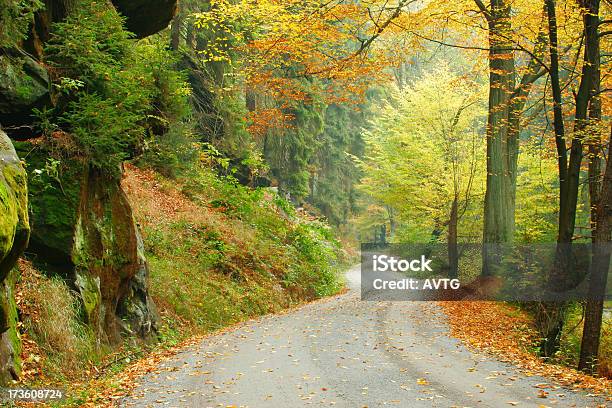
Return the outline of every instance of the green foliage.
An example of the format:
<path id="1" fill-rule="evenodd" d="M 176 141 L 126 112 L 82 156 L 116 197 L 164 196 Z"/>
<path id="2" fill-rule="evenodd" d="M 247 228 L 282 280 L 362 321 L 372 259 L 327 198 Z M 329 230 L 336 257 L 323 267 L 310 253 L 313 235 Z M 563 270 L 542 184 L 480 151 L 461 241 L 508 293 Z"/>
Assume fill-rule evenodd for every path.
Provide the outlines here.
<path id="1" fill-rule="evenodd" d="M 558 190 L 557 161 L 552 152 L 547 151 L 546 147 L 534 139 L 522 143 L 519 158 L 517 184 L 516 211 L 516 239 L 520 242 L 554 242 L 556 238 L 556 225 L 558 214 Z"/>
<path id="2" fill-rule="evenodd" d="M 51 150 L 25 142 L 19 142 L 14 144 L 20 157 L 27 162 L 29 198 L 29 205 L 32 221 L 35 226 L 32 231 L 32 242 L 42 239 L 65 254 L 69 254 L 72 249 L 68 247 L 72 241 L 73 232 L 80 195 L 80 183 L 83 172 L 84 164 L 77 159 L 54 158 Z"/>
<path id="3" fill-rule="evenodd" d="M 27 31 L 29 26 L 33 21 L 34 13 L 45 6 L 40 0 L 0 0 L 0 28 L 0 48 L 5 47 L 9 48 L 16 45 L 27 37 Z"/>
<path id="4" fill-rule="evenodd" d="M 362 157 L 363 149 L 362 129 L 366 127 L 369 114 L 369 107 L 372 102 L 369 100 L 358 106 L 333 105 L 327 106 L 325 111 L 324 128 L 318 137 L 316 149 L 311 161 L 312 170 L 309 195 L 307 201 L 318 209 L 332 225 L 339 226 L 347 223 L 351 215 L 357 211 L 356 200 L 357 193 L 354 187 L 360 177 L 360 171 L 350 156 Z"/>
<path id="5" fill-rule="evenodd" d="M 379 226 L 388 224 L 387 230 L 396 233 L 395 240 L 422 238 L 437 231 L 437 237 L 448 223 L 452 200 L 457 197 L 460 210 L 460 232 L 464 237 L 473 239 L 480 236 L 480 204 L 473 198 L 483 194 L 484 188 L 483 178 L 485 165 L 484 136 L 478 132 L 478 128 L 484 130 L 484 87 L 476 81 L 469 82 L 443 64 L 434 70 L 424 74 L 403 90 L 398 90 L 393 98 L 380 111 L 365 134 L 366 151 L 364 160 L 356 160 L 364 174 L 359 189 L 369 197 L 369 203 L 377 208 Z M 362 226 L 362 231 L 365 235 L 376 221 L 367 213 L 358 221 Z"/>
<path id="6" fill-rule="evenodd" d="M 121 162 L 138 154 L 147 146 L 156 147 L 157 163 L 168 160 L 167 168 L 172 168 L 180 162 L 185 152 L 174 152 L 166 147 L 176 142 L 176 132 L 168 140 L 160 141 L 169 128 L 183 119 L 189 113 L 186 98 L 189 94 L 183 73 L 174 69 L 175 59 L 159 42 L 149 41 L 135 42 L 129 32 L 125 31 L 123 18 L 106 2 L 84 1 L 66 20 L 53 25 L 51 38 L 46 47 L 47 62 L 61 74 L 53 86 L 61 101 L 53 114 L 57 117 L 56 123 L 67 128 L 76 140 L 81 154 L 88 158 L 90 163 L 110 175 L 119 176 Z M 51 120 L 46 117 L 47 126 Z"/>
<path id="7" fill-rule="evenodd" d="M 145 39 L 134 44 L 135 64 L 141 71 L 152 77 L 154 85 L 153 91 L 153 111 L 158 115 L 157 119 L 162 121 L 162 125 L 167 125 L 184 120 L 191 112 L 188 99 L 192 92 L 187 82 L 186 72 L 178 69 L 179 60 L 178 56 L 167 49 L 164 36 L 158 36 Z"/>
<path id="8" fill-rule="evenodd" d="M 64 21 L 53 23 L 51 37 L 46 46 L 45 51 L 48 63 L 53 67 L 59 68 L 66 77 L 81 80 L 94 90 L 103 91 L 105 81 L 111 82 L 107 76 L 111 71 L 120 69 L 124 58 L 129 55 L 132 35 L 124 30 L 124 20 L 113 8 L 103 1 L 92 1 L 80 0 L 79 3 Z"/>
<path id="9" fill-rule="evenodd" d="M 222 211 L 229 216 L 240 219 L 252 216 L 257 210 L 263 195 L 263 189 L 252 189 L 242 185 L 233 176 L 218 176 L 213 173 L 212 169 L 206 169 L 195 170 L 197 175 L 191 174 L 183 188 L 183 192 L 200 204 L 205 204 Z"/>
<path id="10" fill-rule="evenodd" d="M 288 235 L 288 239 L 296 252 L 297 265 L 288 265 L 288 271 L 285 281 L 287 285 L 295 285 L 312 290 L 317 297 L 332 295 L 341 289 L 341 282 L 338 278 L 338 254 L 340 250 L 340 245 L 333 237 L 329 226 L 319 221 L 315 220 L 299 223 Z"/>
<path id="11" fill-rule="evenodd" d="M 310 191 L 308 183 L 310 178 L 309 165 L 318 144 L 317 139 L 323 130 L 324 122 L 324 104 L 314 101 L 308 104 L 299 104 L 292 112 L 295 117 L 294 124 L 281 135 L 273 134 L 267 135 L 264 150 L 265 157 L 270 165 L 271 175 L 278 181 L 279 189 L 282 193 L 289 193 L 291 198 L 294 202 L 301 203 Z"/>
<path id="12" fill-rule="evenodd" d="M 118 177 L 120 170 L 119 164 L 129 157 L 130 153 L 136 143 L 144 137 L 144 131 L 141 122 L 144 117 L 143 104 L 138 104 L 133 111 L 128 108 L 117 108 L 117 102 L 111 98 L 103 98 L 95 94 L 84 94 L 76 101 L 70 103 L 68 110 L 60 119 L 67 124 L 78 141 L 83 153 L 89 158 L 92 165 Z"/>
<path id="13" fill-rule="evenodd" d="M 181 123 L 172 125 L 168 131 L 162 135 L 156 135 L 149 140 L 145 140 L 144 153 L 138 158 L 137 163 L 140 167 L 147 168 L 152 168 L 165 176 L 171 178 L 176 178 L 183 174 L 187 173 L 195 164 L 200 153 L 198 148 L 199 146 L 189 124 Z"/>
<path id="14" fill-rule="evenodd" d="M 199 329 L 215 329 L 251 316 L 271 312 L 303 300 L 335 293 L 341 288 L 337 273 L 340 267 L 340 248 L 329 227 L 320 221 L 306 218 L 297 214 L 291 205 L 268 190 L 245 187 L 232 178 L 219 176 L 209 168 L 202 168 L 185 178 L 182 191 L 201 208 L 201 217 L 182 218 L 160 223 L 146 225 L 144 231 L 151 271 L 152 291 L 155 296 L 160 296 L 174 314 L 193 323 Z M 177 328 L 170 324 L 170 331 Z"/>

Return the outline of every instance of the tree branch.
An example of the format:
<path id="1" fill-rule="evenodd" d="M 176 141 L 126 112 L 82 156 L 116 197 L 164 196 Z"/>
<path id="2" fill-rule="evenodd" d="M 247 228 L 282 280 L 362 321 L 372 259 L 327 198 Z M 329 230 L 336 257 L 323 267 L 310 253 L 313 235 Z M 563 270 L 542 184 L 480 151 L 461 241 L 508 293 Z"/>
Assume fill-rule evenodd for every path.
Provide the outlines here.
<path id="1" fill-rule="evenodd" d="M 489 11 L 481 0 L 474 0 L 477 6 L 483 14 L 487 20 L 488 21 L 490 21 L 492 17 L 490 11 Z"/>

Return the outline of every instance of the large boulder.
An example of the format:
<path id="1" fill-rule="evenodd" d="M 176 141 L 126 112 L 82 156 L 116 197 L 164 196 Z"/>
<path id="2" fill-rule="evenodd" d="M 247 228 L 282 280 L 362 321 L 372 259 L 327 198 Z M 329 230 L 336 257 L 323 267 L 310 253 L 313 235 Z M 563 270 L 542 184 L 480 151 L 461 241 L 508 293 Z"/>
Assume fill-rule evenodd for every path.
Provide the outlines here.
<path id="1" fill-rule="evenodd" d="M 29 165 L 30 199 L 32 233 L 28 252 L 36 254 L 36 262 L 44 264 L 43 270 L 60 275 L 69 282 L 80 295 L 86 320 L 102 341 L 112 343 L 119 342 L 122 334 L 131 335 L 146 339 L 155 334 L 158 319 L 155 307 L 148 293 L 148 266 L 145 258 L 142 240 L 133 216 L 131 206 L 119 180 L 105 175 L 89 166 L 86 160 L 80 157 L 70 156 L 69 150 L 64 152 L 60 160 L 54 159 L 47 148 L 33 143 L 23 142 L 17 144 L 20 154 L 27 157 Z M 57 145 L 70 144 L 68 140 L 57 140 Z"/>
<path id="2" fill-rule="evenodd" d="M 127 29 L 135 34 L 140 39 L 158 32 L 166 28 L 176 13 L 177 7 L 177 0 L 111 0 L 117 10 L 127 18 Z"/>
<path id="3" fill-rule="evenodd" d="M 0 56 L 0 123 L 11 128 L 18 127 L 10 132 L 12 137 L 20 139 L 32 136 L 31 124 L 34 120 L 32 114 L 33 108 L 41 108 L 50 103 L 49 93 L 50 83 L 48 73 L 39 63 L 23 52 L 16 50 L 2 52 Z"/>
<path id="4" fill-rule="evenodd" d="M 156 317 L 152 303 L 148 297 L 147 282 L 148 268 L 142 252 L 142 242 L 132 214 L 131 207 L 126 194 L 117 180 L 111 179 L 95 169 L 89 169 L 85 174 L 81 189 L 81 196 L 76 224 L 72 257 L 75 267 L 75 281 L 84 301 L 88 321 L 109 343 L 118 342 L 123 331 L 146 338 L 156 330 Z"/>
<path id="5" fill-rule="evenodd" d="M 27 175 L 17 154 L 8 136 L 0 129 L 0 282 L 6 278 L 19 257 L 27 245 L 29 236 L 28 202 Z"/>
<path id="6" fill-rule="evenodd" d="M 38 255 L 37 261 L 45 264 L 44 269 L 60 275 L 64 278 L 69 278 L 73 270 L 72 253 L 74 233 L 80 199 L 81 184 L 85 165 L 82 159 L 67 156 L 60 160 L 52 158 L 48 149 L 41 147 L 29 142 L 15 142 L 19 155 L 27 160 L 29 172 L 30 208 L 32 230 L 30 238 L 29 251 Z M 59 141 L 60 146 L 64 141 Z"/>
<path id="7" fill-rule="evenodd" d="M 13 292 L 14 288 L 15 274 L 13 267 L 27 245 L 29 236 L 27 176 L 11 142 L 4 132 L 0 129 L 0 385 L 8 384 L 12 380 L 18 377 L 20 370 L 20 343 L 17 328 L 17 312 Z"/>

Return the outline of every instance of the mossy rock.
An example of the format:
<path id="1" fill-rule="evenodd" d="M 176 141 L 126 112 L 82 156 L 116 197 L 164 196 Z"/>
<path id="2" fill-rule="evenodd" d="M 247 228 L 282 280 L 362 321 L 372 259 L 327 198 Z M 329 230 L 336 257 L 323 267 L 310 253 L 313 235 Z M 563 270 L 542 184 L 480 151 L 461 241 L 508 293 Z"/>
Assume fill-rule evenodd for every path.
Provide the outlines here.
<path id="1" fill-rule="evenodd" d="M 18 379 L 21 372 L 21 343 L 17 327 L 18 317 L 14 294 L 14 287 L 18 272 L 14 269 L 4 281 L 0 285 L 0 308 L 3 314 L 2 318 L 5 326 L 0 332 L 0 386 L 5 386 Z"/>
<path id="2" fill-rule="evenodd" d="M 44 147 L 26 142 L 15 143 L 18 154 L 22 159 L 27 161 L 28 179 L 29 183 L 31 223 L 32 229 L 29 250 L 39 255 L 41 259 L 56 270 L 63 271 L 66 275 L 73 267 L 71 260 L 75 226 L 80 198 L 80 191 L 85 165 L 81 160 L 74 158 L 64 158 L 57 160 L 52 158 L 49 150 Z"/>
<path id="3" fill-rule="evenodd" d="M 133 216 L 131 206 L 119 180 L 113 179 L 91 167 L 82 182 L 81 191 L 72 252 L 72 260 L 77 278 L 77 286 L 85 305 L 88 322 L 103 340 L 111 343 L 120 342 L 122 332 L 146 338 L 155 331 L 156 316 L 153 305 L 148 296 L 146 281 L 148 272 L 137 228 Z"/>
<path id="4" fill-rule="evenodd" d="M 130 204 L 119 180 L 96 170 L 84 160 L 58 148 L 47 147 L 58 141 L 49 141 L 49 143 L 35 144 L 24 142 L 16 143 L 18 153 L 27 163 L 30 188 L 30 209 L 32 224 L 32 234 L 28 251 L 36 254 L 36 262 L 44 263 L 46 272 L 59 274 L 70 282 L 73 288 L 79 292 L 82 303 L 84 319 L 102 341 L 112 343 L 120 341 L 122 333 L 146 338 L 154 333 L 157 319 L 154 306 L 148 295 L 147 282 L 148 269 Z"/>
<path id="5" fill-rule="evenodd" d="M 138 38 L 143 38 L 158 32 L 167 27 L 177 10 L 177 0 L 112 0 L 113 4 L 118 11 L 127 18 L 127 29 L 137 35 Z"/>
<path id="6" fill-rule="evenodd" d="M 20 371 L 20 342 L 17 330 L 17 313 L 13 291 L 16 274 L 13 268 L 17 260 L 27 245 L 29 236 L 28 203 L 27 179 L 25 171 L 10 141 L 4 132 L 0 131 L 0 386 L 8 384 L 12 380 L 17 379 Z"/>
<path id="7" fill-rule="evenodd" d="M 0 55 L 0 122 L 6 125 L 20 125 L 32 123 L 32 109 L 41 107 L 49 104 L 50 100 L 49 94 L 50 82 L 47 71 L 36 61 L 24 53 L 17 50 L 10 50 Z"/>
<path id="8" fill-rule="evenodd" d="M 10 141 L 5 133 L 0 130 L 0 257 L 0 282 L 4 280 L 27 245 L 29 236 L 28 200 L 27 179 L 25 171 Z"/>

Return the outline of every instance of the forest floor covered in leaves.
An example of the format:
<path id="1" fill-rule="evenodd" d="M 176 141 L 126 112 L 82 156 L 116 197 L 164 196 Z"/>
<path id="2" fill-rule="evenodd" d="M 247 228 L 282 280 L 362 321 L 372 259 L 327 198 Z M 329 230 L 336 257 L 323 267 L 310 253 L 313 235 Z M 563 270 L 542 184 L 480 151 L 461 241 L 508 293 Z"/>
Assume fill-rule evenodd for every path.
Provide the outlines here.
<path id="1" fill-rule="evenodd" d="M 490 353 L 501 360 L 512 364 L 519 368 L 524 375 L 531 376 L 537 375 L 552 379 L 556 384 L 575 389 L 582 389 L 590 392 L 609 396 L 612 391 L 612 381 L 602 377 L 592 377 L 558 362 L 546 362 L 537 356 L 535 351 L 537 346 L 537 333 L 534 328 L 532 317 L 524 310 L 506 303 L 482 301 L 463 301 L 461 302 L 438 302 L 448 317 L 448 322 L 452 336 L 462 340 L 469 348 Z M 602 357 L 607 358 L 604 363 L 609 364 L 609 357 L 602 353 Z M 542 389 L 543 396 L 548 395 L 549 391 Z"/>

